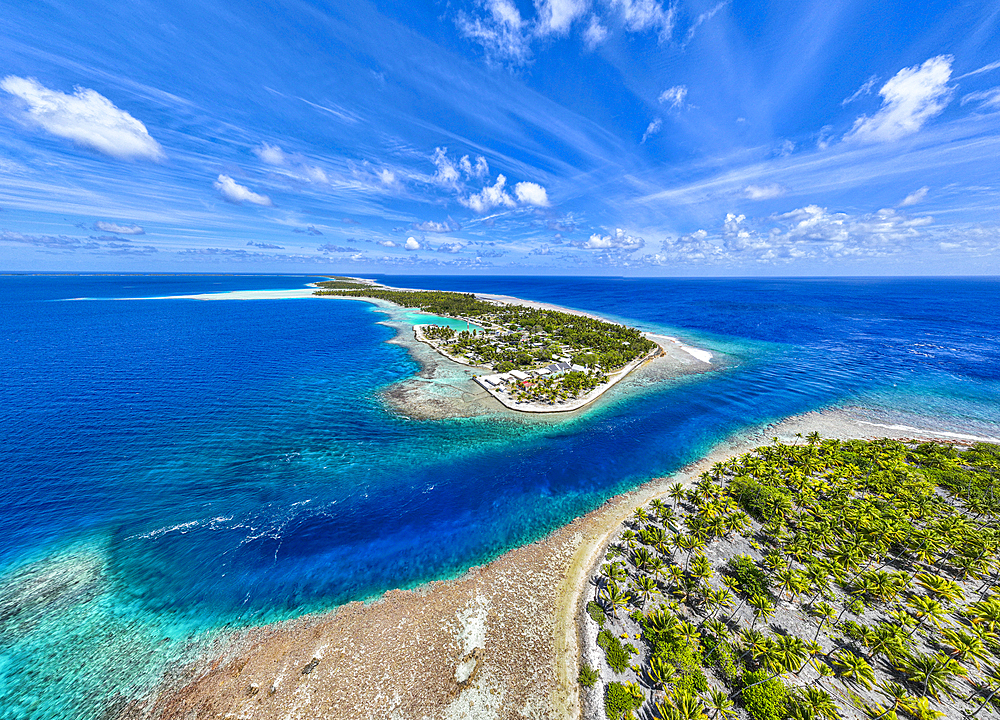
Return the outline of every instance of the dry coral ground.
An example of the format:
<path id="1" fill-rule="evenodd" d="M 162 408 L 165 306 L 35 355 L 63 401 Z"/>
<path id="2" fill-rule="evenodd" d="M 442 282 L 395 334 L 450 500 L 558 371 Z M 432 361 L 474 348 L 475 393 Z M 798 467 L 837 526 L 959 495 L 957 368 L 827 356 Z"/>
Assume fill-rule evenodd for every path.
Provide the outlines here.
<path id="1" fill-rule="evenodd" d="M 995 524 L 999 507 L 992 490 L 1000 474 L 1000 447 L 981 444 L 962 452 L 943 444 L 821 440 L 815 435 L 798 445 L 775 444 L 716 465 L 687 490 L 679 484 L 634 516 L 621 530 L 593 582 L 594 597 L 583 630 L 584 658 L 601 676 L 587 696 L 589 717 L 724 718 L 746 713 L 757 720 L 829 718 L 960 717 L 993 710 L 988 701 L 1000 679 L 1000 597 L 992 594 L 997 580 L 1000 540 Z"/>

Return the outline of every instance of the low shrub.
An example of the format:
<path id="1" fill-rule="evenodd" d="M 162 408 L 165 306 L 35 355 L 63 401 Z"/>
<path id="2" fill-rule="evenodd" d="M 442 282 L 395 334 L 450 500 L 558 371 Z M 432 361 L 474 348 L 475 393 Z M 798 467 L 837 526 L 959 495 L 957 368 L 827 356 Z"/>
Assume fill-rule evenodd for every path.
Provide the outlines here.
<path id="1" fill-rule="evenodd" d="M 605 612 L 599 604 L 593 601 L 587 603 L 586 609 L 589 616 L 603 629 L 606 618 Z"/>
<path id="2" fill-rule="evenodd" d="M 586 664 L 582 664 L 579 672 L 578 679 L 579 684 L 587 688 L 592 688 L 600 676 L 600 671 Z"/>
<path id="3" fill-rule="evenodd" d="M 608 720 L 620 720 L 630 714 L 633 709 L 637 709 L 642 705 L 641 692 L 639 693 L 640 697 L 636 698 L 636 694 L 628 685 L 618 682 L 610 682 L 607 687 L 605 693 L 605 710 Z"/>
<path id="4" fill-rule="evenodd" d="M 755 671 L 743 673 L 742 684 L 744 689 L 740 695 L 743 705 L 754 720 L 782 720 L 785 716 L 788 697 L 788 691 L 784 683 L 776 678 L 767 679 L 771 674 L 766 670 L 760 669 Z"/>
<path id="5" fill-rule="evenodd" d="M 608 665 L 614 670 L 619 673 L 625 672 L 629 666 L 631 655 L 636 654 L 637 650 L 631 644 L 623 646 L 619 639 L 607 630 L 603 630 L 598 634 L 597 643 L 605 652 L 605 655 Z"/>
<path id="6" fill-rule="evenodd" d="M 740 555 L 728 560 L 727 569 L 729 574 L 738 581 L 739 591 L 748 596 L 759 595 L 763 597 L 769 597 L 765 573 L 754 561 L 750 556 Z"/>
<path id="7" fill-rule="evenodd" d="M 732 687 L 739 676 L 739 669 L 738 660 L 735 655 L 730 644 L 724 640 L 718 640 L 710 635 L 703 635 L 703 658 L 702 663 L 704 667 L 713 667 L 719 676 L 728 686 Z"/>

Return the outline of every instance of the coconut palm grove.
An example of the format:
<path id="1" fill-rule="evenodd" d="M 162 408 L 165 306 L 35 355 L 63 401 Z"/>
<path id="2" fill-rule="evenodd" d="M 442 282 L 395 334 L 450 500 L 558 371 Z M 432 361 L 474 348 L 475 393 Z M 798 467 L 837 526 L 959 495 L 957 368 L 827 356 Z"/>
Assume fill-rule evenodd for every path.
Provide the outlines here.
<path id="1" fill-rule="evenodd" d="M 592 578 L 593 600 L 588 603 L 584 640 L 592 638 L 579 679 L 592 706 L 601 706 L 608 719 L 727 720 L 746 713 L 754 720 L 866 718 L 883 720 L 989 716 L 1000 711 L 1000 625 L 998 501 L 993 489 L 1000 475 L 1000 445 L 821 439 L 815 432 L 794 445 L 775 442 L 716 465 L 688 488 L 676 482 L 665 496 L 637 509 L 609 546 L 599 574 Z"/>

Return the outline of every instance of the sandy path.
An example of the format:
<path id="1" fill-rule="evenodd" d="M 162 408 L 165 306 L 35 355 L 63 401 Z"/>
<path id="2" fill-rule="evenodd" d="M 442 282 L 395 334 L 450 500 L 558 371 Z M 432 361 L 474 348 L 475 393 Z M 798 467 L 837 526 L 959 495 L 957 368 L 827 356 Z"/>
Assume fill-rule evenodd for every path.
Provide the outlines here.
<path id="1" fill-rule="evenodd" d="M 717 462 L 778 437 L 788 442 L 815 430 L 827 438 L 933 438 L 931 431 L 898 430 L 876 426 L 854 411 L 809 413 L 753 430 L 720 444 L 705 457 L 668 478 L 655 479 L 613 500 L 535 543 L 511 551 L 483 567 L 473 568 L 456 580 L 431 583 L 412 591 L 391 591 L 372 604 L 351 603 L 333 612 L 259 629 L 245 635 L 223 656 L 208 658 L 175 678 L 146 708 L 133 707 L 124 717 L 146 716 L 151 709 L 164 718 L 379 718 L 420 719 L 579 718 L 584 707 L 576 680 L 579 659 L 578 622 L 590 592 L 589 580 L 609 540 L 633 509 L 664 493 L 671 482 L 689 482 Z"/>

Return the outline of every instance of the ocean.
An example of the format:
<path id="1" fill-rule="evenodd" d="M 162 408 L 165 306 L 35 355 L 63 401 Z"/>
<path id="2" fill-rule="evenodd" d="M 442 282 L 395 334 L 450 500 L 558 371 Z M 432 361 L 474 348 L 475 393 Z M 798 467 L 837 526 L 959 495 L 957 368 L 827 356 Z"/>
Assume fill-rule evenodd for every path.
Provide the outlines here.
<path id="1" fill-rule="evenodd" d="M 734 432 L 792 414 L 839 405 L 864 408 L 871 421 L 1000 439 L 1000 279 L 671 279 L 372 276 L 392 286 L 507 294 L 589 311 L 647 330 L 673 335 L 716 354 L 720 370 L 663 384 L 624 383 L 589 413 L 557 423 L 533 423 L 493 417 L 418 422 L 389 412 L 379 398 L 380 390 L 417 372 L 416 365 L 370 304 L 307 299 L 210 302 L 174 299 L 124 299 L 239 290 L 297 288 L 320 278 L 308 276 L 23 276 L 0 276 L 0 719 L 96 718 L 154 686 L 168 668 L 193 658 L 223 632 L 296 616 L 455 574 L 536 538 L 644 480 L 679 469 Z"/>

